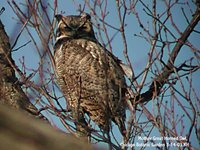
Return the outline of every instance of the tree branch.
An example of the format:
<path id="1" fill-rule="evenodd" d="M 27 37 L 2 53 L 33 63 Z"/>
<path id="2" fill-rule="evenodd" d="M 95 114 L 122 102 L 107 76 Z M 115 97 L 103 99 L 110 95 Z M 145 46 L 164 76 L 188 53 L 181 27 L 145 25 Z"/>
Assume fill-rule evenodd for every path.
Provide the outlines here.
<path id="1" fill-rule="evenodd" d="M 136 97 L 137 102 L 142 103 L 150 101 L 154 96 L 158 96 L 160 93 L 161 89 L 167 81 L 169 76 L 173 73 L 174 63 L 182 47 L 185 43 L 190 35 L 193 31 L 195 27 L 198 23 L 200 20 L 200 8 L 198 7 L 190 23 L 183 33 L 182 34 L 180 38 L 179 38 L 177 43 L 173 49 L 169 57 L 169 59 L 166 65 L 162 70 L 160 74 L 155 78 L 154 79 L 150 86 L 149 90 Z"/>
<path id="2" fill-rule="evenodd" d="M 85 149 L 90 150 L 93 148 L 88 143 L 84 141 L 68 135 L 57 130 L 56 130 L 48 124 L 47 124 L 42 121 L 38 119 L 35 119 L 31 117 L 26 115 L 20 111 L 14 110 L 9 107 L 3 106 L 5 105 L 0 105 L 0 132 L 1 130 L 0 137 L 0 149 L 13 150 L 11 149 L 20 150 L 49 150 L 47 149 L 56 150 L 66 150 L 71 149 L 76 150 Z"/>
<path id="3" fill-rule="evenodd" d="M 7 35 L 4 29 L 4 27 L 1 21 L 0 22 L 0 103 L 2 104 L 6 104 L 16 109 L 20 109 L 29 112 L 29 114 L 35 115 L 39 115 L 39 112 L 35 106 L 31 103 L 30 103 L 28 98 L 23 91 L 19 82 L 15 75 L 15 72 L 10 63 L 11 61 L 13 65 L 14 63 L 14 62 L 11 57 L 11 49 L 8 36 Z"/>

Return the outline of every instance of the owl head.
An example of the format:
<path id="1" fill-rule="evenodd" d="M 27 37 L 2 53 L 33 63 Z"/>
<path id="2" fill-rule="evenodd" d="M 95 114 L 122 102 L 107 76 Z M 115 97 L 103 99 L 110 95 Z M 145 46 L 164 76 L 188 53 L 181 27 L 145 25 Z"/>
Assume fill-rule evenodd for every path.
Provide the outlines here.
<path id="1" fill-rule="evenodd" d="M 59 14 L 55 16 L 56 19 L 58 23 L 58 26 L 56 32 L 56 41 L 58 41 L 60 39 L 66 38 L 73 39 L 84 38 L 88 39 L 89 38 L 93 38 L 95 39 L 94 31 L 92 26 L 91 19 L 90 15 L 85 13 L 79 16 L 73 16 L 75 15 L 67 16 L 63 16 Z"/>

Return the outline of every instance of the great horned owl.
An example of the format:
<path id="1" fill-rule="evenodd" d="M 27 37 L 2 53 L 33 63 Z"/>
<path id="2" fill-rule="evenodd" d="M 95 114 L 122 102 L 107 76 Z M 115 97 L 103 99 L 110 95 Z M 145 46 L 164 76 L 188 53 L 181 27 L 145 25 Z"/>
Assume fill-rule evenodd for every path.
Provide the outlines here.
<path id="1" fill-rule="evenodd" d="M 71 109 L 76 112 L 73 118 L 78 121 L 82 120 L 84 123 L 84 114 L 86 114 L 102 129 L 106 131 L 110 129 L 111 125 L 111 121 L 117 124 L 119 128 L 122 133 L 125 131 L 125 127 L 124 123 L 125 119 L 125 110 L 126 106 L 125 95 L 127 90 L 127 86 L 124 77 L 125 73 L 122 67 L 120 60 L 107 50 L 99 43 L 95 37 L 94 31 L 92 25 L 91 18 L 88 14 L 84 14 L 79 16 L 68 16 L 56 15 L 58 26 L 56 32 L 55 55 L 56 73 L 57 81 Z"/>

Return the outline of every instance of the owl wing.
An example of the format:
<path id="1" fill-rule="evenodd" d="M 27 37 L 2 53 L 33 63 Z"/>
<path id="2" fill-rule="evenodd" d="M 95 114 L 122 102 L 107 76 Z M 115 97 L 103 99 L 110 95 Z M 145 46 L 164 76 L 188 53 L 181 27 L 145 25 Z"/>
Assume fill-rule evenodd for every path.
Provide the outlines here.
<path id="1" fill-rule="evenodd" d="M 119 64 L 124 73 L 124 75 L 128 77 L 130 79 L 134 78 L 133 77 L 133 73 L 132 70 L 130 66 L 122 62 L 124 61 L 121 60 L 117 57 L 113 55 L 110 51 L 106 50 L 107 55 L 110 57 L 112 57 L 113 60 L 118 64 Z"/>

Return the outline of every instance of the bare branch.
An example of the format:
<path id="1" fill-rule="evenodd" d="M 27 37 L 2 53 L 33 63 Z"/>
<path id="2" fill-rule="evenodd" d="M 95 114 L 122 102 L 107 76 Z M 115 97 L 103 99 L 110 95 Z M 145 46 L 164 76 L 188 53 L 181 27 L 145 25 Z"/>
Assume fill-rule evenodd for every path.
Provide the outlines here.
<path id="1" fill-rule="evenodd" d="M 195 27 L 198 23 L 200 19 L 200 11 L 198 7 L 190 23 L 181 36 L 178 40 L 177 43 L 173 49 L 169 57 L 169 59 L 165 67 L 163 68 L 161 73 L 155 78 L 148 91 L 144 93 L 139 96 L 138 96 L 137 100 L 141 103 L 147 102 L 151 100 L 153 98 L 154 94 L 159 95 L 160 93 L 161 88 L 163 87 L 167 80 L 169 76 L 173 73 L 174 63 L 178 55 L 181 50 L 182 47 L 186 42 L 188 38 L 194 29 Z"/>

